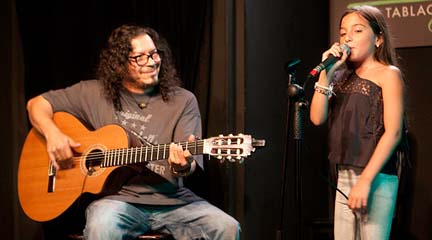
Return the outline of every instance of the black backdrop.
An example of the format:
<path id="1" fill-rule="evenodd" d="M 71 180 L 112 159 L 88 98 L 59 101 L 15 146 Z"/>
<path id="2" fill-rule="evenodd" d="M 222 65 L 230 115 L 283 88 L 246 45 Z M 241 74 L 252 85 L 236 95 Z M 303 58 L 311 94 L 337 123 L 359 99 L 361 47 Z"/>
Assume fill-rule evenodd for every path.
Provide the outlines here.
<path id="1" fill-rule="evenodd" d="M 30 97 L 52 88 L 63 87 L 78 81 L 93 78 L 94 71 L 99 51 L 104 45 L 111 30 L 122 24 L 131 23 L 147 25 L 155 29 L 168 40 L 173 52 L 179 72 L 186 86 L 190 89 L 195 81 L 200 48 L 202 41 L 205 21 L 210 9 L 210 1 L 191 0 L 185 4 L 180 1 L 151 1 L 147 0 L 141 1 L 130 0 L 122 1 L 44 1 L 30 1 L 16 0 L 19 24 L 22 37 L 26 67 L 26 96 Z"/>

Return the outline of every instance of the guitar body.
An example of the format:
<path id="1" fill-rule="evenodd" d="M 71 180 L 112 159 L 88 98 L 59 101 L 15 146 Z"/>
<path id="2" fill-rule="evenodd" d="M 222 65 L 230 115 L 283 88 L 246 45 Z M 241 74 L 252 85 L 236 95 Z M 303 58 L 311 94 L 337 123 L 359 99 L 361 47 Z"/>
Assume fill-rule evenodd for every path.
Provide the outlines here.
<path id="1" fill-rule="evenodd" d="M 49 176 L 50 164 L 44 137 L 34 129 L 30 131 L 25 141 L 21 155 L 18 171 L 18 192 L 20 203 L 25 213 L 34 220 L 43 222 L 54 219 L 63 213 L 84 192 L 97 194 L 101 192 L 104 187 L 105 181 L 113 170 L 118 167 L 99 168 L 98 166 L 92 167 L 88 165 L 87 156 L 91 155 L 95 152 L 102 152 L 108 149 L 124 148 L 128 148 L 128 137 L 126 133 L 120 126 L 114 125 L 109 125 L 95 131 L 89 131 L 81 122 L 71 115 L 67 113 L 54 113 L 54 121 L 61 130 L 77 142 L 82 145 L 75 150 L 75 155 L 73 163 L 71 167 L 67 169 L 61 169 L 55 172 L 55 176 Z M 90 175 L 88 169 L 92 170 Z"/>

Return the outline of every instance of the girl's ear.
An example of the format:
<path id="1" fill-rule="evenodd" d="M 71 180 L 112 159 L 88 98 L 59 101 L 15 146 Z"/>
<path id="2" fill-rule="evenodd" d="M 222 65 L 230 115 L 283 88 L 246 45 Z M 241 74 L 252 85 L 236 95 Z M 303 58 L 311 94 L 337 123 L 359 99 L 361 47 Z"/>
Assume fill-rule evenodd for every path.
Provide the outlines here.
<path id="1" fill-rule="evenodd" d="M 383 36 L 380 34 L 376 36 L 375 43 L 376 48 L 378 48 L 383 42 Z"/>

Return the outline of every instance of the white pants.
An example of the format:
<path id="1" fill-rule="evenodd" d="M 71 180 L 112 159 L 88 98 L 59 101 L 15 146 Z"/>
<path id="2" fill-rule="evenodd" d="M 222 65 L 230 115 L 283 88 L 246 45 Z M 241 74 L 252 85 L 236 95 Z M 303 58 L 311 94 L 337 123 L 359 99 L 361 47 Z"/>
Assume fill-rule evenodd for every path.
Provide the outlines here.
<path id="1" fill-rule="evenodd" d="M 398 179 L 396 175 L 392 175 L 379 173 L 373 181 L 369 195 L 367 211 L 366 214 L 354 213 L 348 206 L 348 200 L 339 192 L 336 193 L 335 208 L 335 213 L 334 232 L 335 240 L 385 240 L 389 239 L 390 235 L 398 188 Z M 338 187 L 344 194 L 348 196 L 353 186 L 358 180 L 361 172 L 350 169 L 338 170 Z"/>

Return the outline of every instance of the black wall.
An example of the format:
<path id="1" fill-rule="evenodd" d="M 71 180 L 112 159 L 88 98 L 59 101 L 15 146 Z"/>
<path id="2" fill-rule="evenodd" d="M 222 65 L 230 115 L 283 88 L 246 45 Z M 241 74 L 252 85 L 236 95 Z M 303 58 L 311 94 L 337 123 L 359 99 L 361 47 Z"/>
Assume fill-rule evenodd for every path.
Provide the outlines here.
<path id="1" fill-rule="evenodd" d="M 323 153 L 325 144 L 322 129 L 310 128 L 307 109 L 304 110 L 304 140 L 298 142 L 302 147 L 300 153 L 303 157 L 300 162 L 301 168 L 303 202 L 296 201 L 296 142 L 292 135 L 292 113 L 294 100 L 287 97 L 288 77 L 285 66 L 288 61 L 297 58 L 303 62 L 297 67 L 296 80 L 301 85 L 304 81 L 308 69 L 319 63 L 322 51 L 328 47 L 328 1 L 276 1 L 268 2 L 256 0 L 246 1 L 246 131 L 267 139 L 267 147 L 257 152 L 253 161 L 248 161 L 246 167 L 246 226 L 246 239 L 274 239 L 279 236 L 285 239 L 301 235 L 303 240 L 313 235 L 314 222 L 329 218 L 329 199 L 328 186 L 319 176 L 327 174 L 326 160 Z M 297 223 L 299 206 L 305 223 L 301 232 Z M 306 101 L 310 98 L 311 82 L 306 87 Z M 282 187 L 285 186 L 285 194 L 282 198 Z M 282 177 L 286 165 L 285 179 Z"/>
<path id="2" fill-rule="evenodd" d="M 401 67 L 405 75 L 405 79 L 407 92 L 407 115 L 411 148 L 411 158 L 412 168 L 408 168 L 405 180 L 401 182 L 401 189 L 398 207 L 398 214 L 393 235 L 394 239 L 432 239 L 432 231 L 430 227 L 432 223 L 432 176 L 431 172 L 432 166 L 431 155 L 432 137 L 432 95 L 430 91 L 432 88 L 432 47 L 419 47 L 415 48 L 410 48 L 398 49 L 397 51 L 400 56 Z"/>

